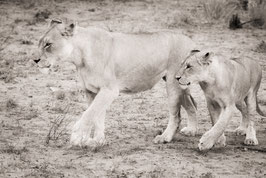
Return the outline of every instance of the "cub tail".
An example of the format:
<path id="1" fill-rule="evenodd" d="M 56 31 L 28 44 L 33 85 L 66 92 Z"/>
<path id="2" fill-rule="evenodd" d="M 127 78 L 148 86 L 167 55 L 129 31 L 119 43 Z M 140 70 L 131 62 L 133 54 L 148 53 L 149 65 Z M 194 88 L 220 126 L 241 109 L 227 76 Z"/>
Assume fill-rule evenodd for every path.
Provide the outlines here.
<path id="1" fill-rule="evenodd" d="M 258 102 L 259 101 L 256 101 L 256 110 L 258 114 L 264 118 L 266 118 L 266 113 L 261 110 L 259 105 Z M 255 99 L 257 100 L 257 98 Z"/>

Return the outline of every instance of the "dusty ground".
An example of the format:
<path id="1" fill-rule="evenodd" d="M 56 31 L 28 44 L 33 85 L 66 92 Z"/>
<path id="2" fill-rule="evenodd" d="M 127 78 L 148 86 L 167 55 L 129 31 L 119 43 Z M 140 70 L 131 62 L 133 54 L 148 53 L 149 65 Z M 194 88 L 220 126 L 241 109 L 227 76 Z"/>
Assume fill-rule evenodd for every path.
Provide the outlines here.
<path id="1" fill-rule="evenodd" d="M 32 61 L 36 56 L 36 50 L 39 38 L 47 27 L 46 14 L 49 18 L 58 17 L 69 21 L 76 20 L 82 26 L 92 25 L 116 31 L 130 32 L 147 31 L 152 31 L 160 29 L 170 29 L 183 32 L 191 37 L 203 48 L 209 48 L 230 57 L 249 56 L 260 63 L 263 67 L 263 81 L 258 94 L 262 110 L 266 110 L 266 61 L 265 53 L 258 52 L 257 46 L 262 40 L 266 41 L 266 30 L 249 27 L 234 31 L 227 29 L 228 24 L 223 22 L 217 23 L 209 23 L 204 16 L 201 1 L 185 0 L 177 1 L 169 0 L 161 1 L 157 0 L 135 1 L 125 0 L 103 1 L 46 1 L 23 0 L 19 1 L 0 1 L 0 32 L 1 36 L 0 79 L 0 177 L 206 177 L 266 177 L 266 119 L 256 118 L 257 135 L 260 145 L 252 147 L 243 146 L 244 136 L 235 136 L 233 130 L 239 125 L 240 115 L 237 110 L 226 132 L 228 145 L 224 148 L 215 148 L 206 153 L 199 152 L 197 146 L 199 138 L 211 126 L 203 94 L 197 85 L 192 86 L 192 93 L 198 104 L 198 113 L 200 132 L 196 137 L 187 137 L 177 134 L 175 140 L 168 144 L 156 145 L 152 143 L 153 138 L 166 127 L 168 114 L 164 81 L 160 81 L 152 90 L 133 95 L 120 94 L 107 113 L 106 128 L 106 136 L 109 144 L 96 150 L 78 150 L 68 149 L 71 127 L 86 108 L 86 101 L 83 93 L 78 90 L 79 85 L 74 66 L 63 64 L 58 71 L 47 75 L 45 70 L 38 69 Z M 182 127 L 186 122 L 186 113 L 182 111 Z M 246 17 L 246 12 L 241 11 L 241 15 Z"/>

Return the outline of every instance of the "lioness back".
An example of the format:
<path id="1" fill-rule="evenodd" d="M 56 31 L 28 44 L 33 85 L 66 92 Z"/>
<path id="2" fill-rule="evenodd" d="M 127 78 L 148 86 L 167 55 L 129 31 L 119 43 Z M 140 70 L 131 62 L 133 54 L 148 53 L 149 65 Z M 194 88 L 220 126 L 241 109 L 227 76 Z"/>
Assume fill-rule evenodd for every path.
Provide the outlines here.
<path id="1" fill-rule="evenodd" d="M 166 73 L 169 66 L 173 66 L 180 62 L 185 55 L 189 53 L 189 52 L 195 45 L 193 41 L 184 35 L 171 32 L 156 32 L 152 33 L 138 34 L 114 33 L 110 33 L 113 38 L 113 53 L 112 57 L 115 64 L 115 70 L 116 76 L 121 85 L 122 91 L 134 93 L 152 88 L 160 79 Z"/>

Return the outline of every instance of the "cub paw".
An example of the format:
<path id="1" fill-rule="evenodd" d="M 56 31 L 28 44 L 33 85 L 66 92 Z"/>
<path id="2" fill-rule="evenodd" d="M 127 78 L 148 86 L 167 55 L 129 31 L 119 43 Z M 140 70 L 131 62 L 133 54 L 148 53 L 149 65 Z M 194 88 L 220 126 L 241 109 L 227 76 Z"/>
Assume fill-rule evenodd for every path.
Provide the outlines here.
<path id="1" fill-rule="evenodd" d="M 205 133 L 201 138 L 198 145 L 199 149 L 200 150 L 202 151 L 210 149 L 214 146 L 215 140 L 214 141 L 212 133 L 208 131 L 208 132 Z"/>
<path id="2" fill-rule="evenodd" d="M 171 142 L 172 139 L 173 138 L 166 135 L 162 134 L 163 135 L 157 135 L 153 141 L 153 143 L 157 144 L 160 143 L 166 143 Z"/>
<path id="3" fill-rule="evenodd" d="M 220 136 L 218 140 L 215 144 L 215 146 L 220 147 L 225 147 L 226 145 L 226 138 L 224 134 L 221 136 Z"/>
<path id="4" fill-rule="evenodd" d="M 244 142 L 245 145 L 250 145 L 255 146 L 253 145 L 258 145 L 258 141 L 257 138 L 246 138 Z"/>
<path id="5" fill-rule="evenodd" d="M 185 128 L 181 129 L 180 133 L 187 136 L 195 136 L 197 133 L 197 129 L 188 127 L 183 127 Z"/>

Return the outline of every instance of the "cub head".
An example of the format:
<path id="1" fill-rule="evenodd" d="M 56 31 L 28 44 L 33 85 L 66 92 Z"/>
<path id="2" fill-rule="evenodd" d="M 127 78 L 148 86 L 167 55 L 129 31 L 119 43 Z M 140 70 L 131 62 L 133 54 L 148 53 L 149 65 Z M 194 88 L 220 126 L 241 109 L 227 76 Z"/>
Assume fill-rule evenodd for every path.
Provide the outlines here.
<path id="1" fill-rule="evenodd" d="M 46 31 L 39 41 L 39 46 L 38 44 L 39 50 L 39 58 L 33 60 L 37 63 L 41 62 L 46 61 L 50 63 L 50 65 L 53 65 L 61 59 L 66 59 L 71 55 L 73 48 L 72 43 L 71 45 L 70 39 L 73 35 L 75 31 L 76 25 L 74 24 L 67 26 L 60 20 L 51 20 L 48 30 Z"/>
<path id="2" fill-rule="evenodd" d="M 185 89 L 186 88 L 192 83 L 204 81 L 204 80 L 208 74 L 209 68 L 210 65 L 212 61 L 211 59 L 213 55 L 213 53 L 209 52 L 201 52 L 198 50 L 192 50 L 189 56 L 182 62 L 181 67 L 176 76 L 176 80 L 178 80 L 180 86 Z"/>

